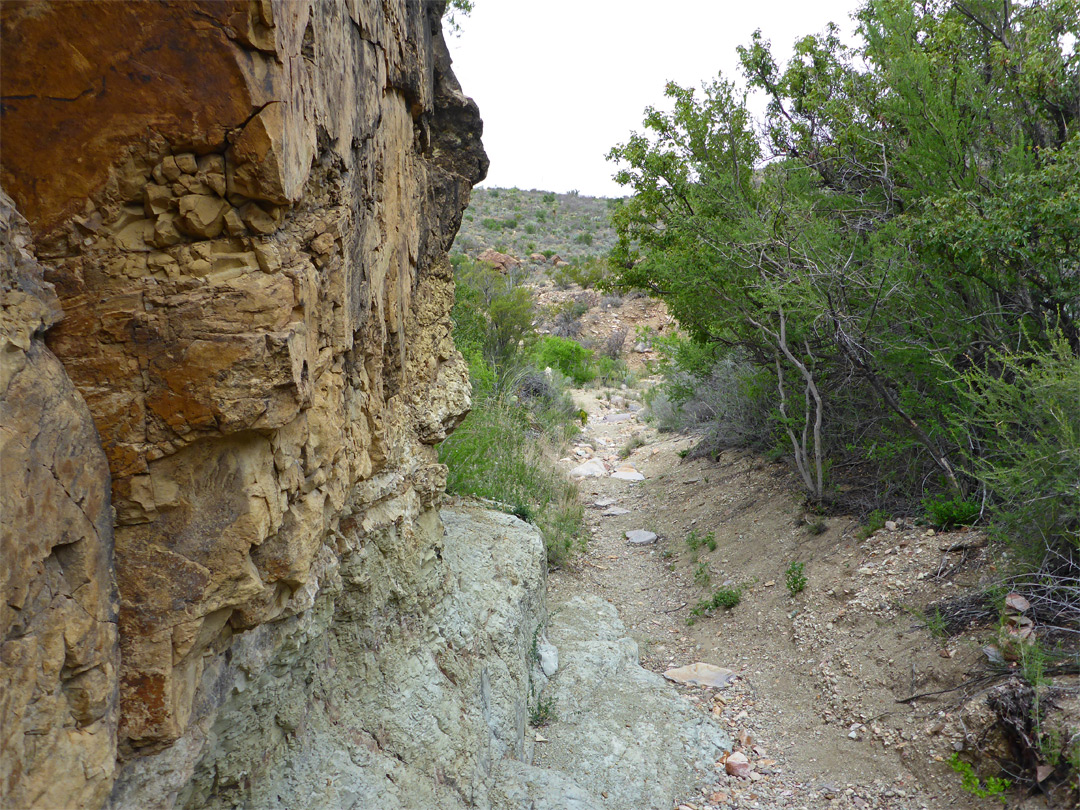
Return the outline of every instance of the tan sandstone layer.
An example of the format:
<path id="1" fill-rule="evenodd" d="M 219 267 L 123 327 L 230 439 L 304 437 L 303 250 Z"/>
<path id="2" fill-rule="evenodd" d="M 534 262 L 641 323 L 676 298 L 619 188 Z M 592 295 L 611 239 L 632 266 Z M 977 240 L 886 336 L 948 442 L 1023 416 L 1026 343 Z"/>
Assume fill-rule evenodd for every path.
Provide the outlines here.
<path id="1" fill-rule="evenodd" d="M 129 806 L 171 802 L 202 756 L 207 731 L 237 677 L 225 677 L 239 641 L 268 659 L 290 636 L 261 627 L 297 627 L 317 603 L 332 614 L 335 602 L 318 596 L 348 568 L 352 618 L 419 611 L 441 535 L 432 510 L 446 479 L 433 448 L 470 405 L 467 369 L 449 337 L 453 282 L 446 254 L 472 185 L 487 171 L 477 111 L 455 82 L 440 31 L 441 4 L 401 0 L 236 0 L 232 2 L 4 3 L 0 5 L 3 144 L 0 179 L 33 231 L 33 243 L 4 276 L 4 546 L 3 793 L 5 806 L 101 806 L 120 772 L 115 794 Z M 9 280 L 31 264 L 34 251 L 53 287 Z M 140 769 L 140 763 L 167 751 L 173 771 Z"/>

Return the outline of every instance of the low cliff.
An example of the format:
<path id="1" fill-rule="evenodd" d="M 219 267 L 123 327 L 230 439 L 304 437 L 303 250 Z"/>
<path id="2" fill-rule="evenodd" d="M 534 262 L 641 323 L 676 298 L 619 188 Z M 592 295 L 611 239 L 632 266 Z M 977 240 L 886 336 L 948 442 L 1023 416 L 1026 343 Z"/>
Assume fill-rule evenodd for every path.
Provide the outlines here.
<path id="1" fill-rule="evenodd" d="M 403 632 L 451 589 L 435 505 L 446 479 L 433 448 L 469 409 L 467 369 L 449 337 L 453 282 L 446 254 L 472 187 L 486 172 L 478 112 L 456 84 L 440 30 L 441 4 L 408 0 L 233 0 L 229 2 L 155 2 L 116 3 L 6 2 L 0 5 L 3 144 L 0 181 L 29 226 L 4 204 L 3 413 L 3 619 L 2 788 L 6 807 L 103 806 L 171 806 L 181 792 L 206 794 L 205 781 L 190 781 L 212 750 L 218 713 L 290 648 L 331 656 L 328 628 L 348 621 L 361 647 L 377 650 L 386 632 Z M 284 719 L 275 728 L 295 737 L 301 718 Z"/>

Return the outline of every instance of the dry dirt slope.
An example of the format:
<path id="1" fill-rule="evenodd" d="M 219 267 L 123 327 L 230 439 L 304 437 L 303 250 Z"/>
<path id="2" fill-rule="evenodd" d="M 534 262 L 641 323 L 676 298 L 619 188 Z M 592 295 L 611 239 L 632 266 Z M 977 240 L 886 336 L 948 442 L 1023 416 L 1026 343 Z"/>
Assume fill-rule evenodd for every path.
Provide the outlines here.
<path id="1" fill-rule="evenodd" d="M 587 509 L 593 539 L 587 552 L 550 577 L 552 604 L 584 589 L 610 600 L 640 645 L 645 666 L 656 671 L 701 661 L 731 668 L 740 676 L 723 691 L 680 687 L 687 699 L 723 719 L 755 770 L 746 780 L 728 776 L 719 762 L 710 788 L 703 795 L 682 797 L 688 807 L 699 808 L 968 808 L 1001 806 L 966 793 L 946 761 L 963 735 L 956 692 L 898 702 L 913 695 L 949 689 L 980 666 L 981 651 L 973 641 L 937 641 L 906 610 L 952 595 L 979 573 L 967 568 L 941 579 L 942 545 L 972 540 L 972 535 L 943 535 L 906 523 L 859 541 L 855 520 L 826 517 L 824 533 L 809 532 L 797 484 L 783 466 L 731 451 L 715 462 L 682 458 L 694 438 L 659 434 L 629 413 L 632 403 L 616 408 L 594 391 L 578 391 L 575 398 L 590 415 L 583 437 L 564 464 L 567 470 L 592 455 L 619 464 L 618 451 L 634 435 L 644 442 L 628 459 L 646 478 L 636 483 L 605 477 L 582 480 L 584 502 L 611 499 L 628 514 L 604 516 L 602 507 Z M 745 589 L 737 607 L 687 623 L 697 602 L 724 584 Z M 804 562 L 808 586 L 794 598 L 785 586 L 785 571 L 792 561 Z M 655 532 L 660 540 L 651 546 L 629 547 L 623 533 L 638 528 Z M 715 535 L 716 548 L 692 550 L 685 541 L 690 532 Z M 1028 808 L 1060 806 L 1041 797 L 1013 805 Z"/>

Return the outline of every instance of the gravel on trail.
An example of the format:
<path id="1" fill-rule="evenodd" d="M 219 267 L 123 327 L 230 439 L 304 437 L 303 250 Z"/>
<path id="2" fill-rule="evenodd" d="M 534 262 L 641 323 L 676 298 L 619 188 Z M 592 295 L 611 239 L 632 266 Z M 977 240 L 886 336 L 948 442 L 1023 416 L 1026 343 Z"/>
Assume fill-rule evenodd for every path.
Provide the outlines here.
<path id="1" fill-rule="evenodd" d="M 740 452 L 725 452 L 718 461 L 684 459 L 693 437 L 658 433 L 623 405 L 635 392 L 621 392 L 618 408 L 596 391 L 576 391 L 575 400 L 589 415 L 586 427 L 563 463 L 567 471 L 591 459 L 603 460 L 608 470 L 635 469 L 644 479 L 632 482 L 608 475 L 583 479 L 579 484 L 591 538 L 587 549 L 549 577 L 552 606 L 584 590 L 610 601 L 641 650 L 642 666 L 658 673 L 700 662 L 735 671 L 726 687 L 672 686 L 692 705 L 716 718 L 735 740 L 735 755 L 713 762 L 714 775 L 701 795 L 681 796 L 673 808 L 711 810 L 734 808 L 832 808 L 910 810 L 986 807 L 986 803 L 964 792 L 947 762 L 957 743 L 949 734 L 950 697 L 899 703 L 897 699 L 958 683 L 980 653 L 933 639 L 904 609 L 953 592 L 957 582 L 931 576 L 942 568 L 941 537 L 903 520 L 861 541 L 853 519 L 828 517 L 811 533 L 797 486 L 786 467 Z M 737 606 L 692 615 L 691 610 L 721 585 L 742 593 Z M 805 562 L 806 590 L 793 596 L 785 585 L 785 570 L 795 560 Z M 638 546 L 627 538 L 634 532 L 656 534 L 656 541 Z"/>

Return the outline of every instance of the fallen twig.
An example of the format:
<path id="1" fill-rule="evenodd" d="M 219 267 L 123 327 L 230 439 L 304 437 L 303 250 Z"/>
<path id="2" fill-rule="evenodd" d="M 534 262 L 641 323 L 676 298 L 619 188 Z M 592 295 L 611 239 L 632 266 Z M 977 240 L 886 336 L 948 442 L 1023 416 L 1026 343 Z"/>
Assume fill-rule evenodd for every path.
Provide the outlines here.
<path id="1" fill-rule="evenodd" d="M 946 553 L 960 551 L 975 550 L 985 548 L 988 542 L 984 536 L 983 538 L 971 541 L 961 541 L 947 545 L 943 544 L 939 546 L 939 550 Z"/>
<path id="2" fill-rule="evenodd" d="M 909 703 L 920 698 L 940 695 L 958 691 L 966 687 L 990 682 L 997 679 L 1009 676 L 1014 673 L 1007 671 L 999 673 L 993 673 L 968 680 L 955 687 L 941 690 L 916 694 L 902 699 L 898 699 L 894 702 L 901 703 Z"/>
<path id="3" fill-rule="evenodd" d="M 1005 678 L 1017 675 L 1018 671 L 1014 669 L 1004 669 L 1000 671 L 990 673 L 970 679 L 952 688 L 912 695 L 906 698 L 896 700 L 897 703 L 909 703 L 920 698 L 940 695 L 958 691 L 968 686 L 981 685 Z M 1048 676 L 1075 674 L 1076 668 L 1074 664 L 1067 665 L 1056 665 L 1045 669 L 1044 674 Z"/>

